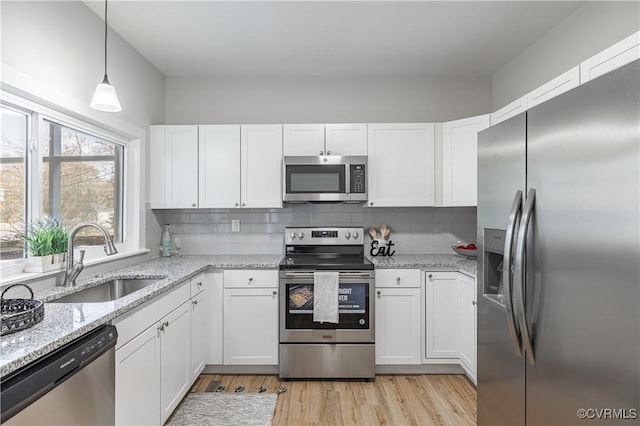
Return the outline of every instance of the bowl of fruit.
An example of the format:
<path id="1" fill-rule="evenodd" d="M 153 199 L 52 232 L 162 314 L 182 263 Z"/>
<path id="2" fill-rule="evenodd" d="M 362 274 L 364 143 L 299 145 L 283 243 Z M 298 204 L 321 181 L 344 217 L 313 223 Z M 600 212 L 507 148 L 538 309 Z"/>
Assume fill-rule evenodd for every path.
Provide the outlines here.
<path id="1" fill-rule="evenodd" d="M 477 256 L 477 252 L 478 250 L 476 244 L 473 243 L 465 244 L 461 242 L 457 242 L 456 245 L 453 245 L 452 248 L 457 254 L 464 256 L 470 259 L 475 259 Z"/>

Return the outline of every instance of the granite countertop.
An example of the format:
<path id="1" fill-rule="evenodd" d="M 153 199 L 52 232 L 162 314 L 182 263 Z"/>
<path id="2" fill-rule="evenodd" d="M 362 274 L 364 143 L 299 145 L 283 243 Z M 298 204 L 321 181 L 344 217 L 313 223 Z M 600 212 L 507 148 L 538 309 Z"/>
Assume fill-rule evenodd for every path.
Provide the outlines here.
<path id="1" fill-rule="evenodd" d="M 47 302 L 105 282 L 115 278 L 160 278 L 156 283 L 122 298 L 112 301 L 100 303 L 45 303 L 45 313 L 43 321 L 26 330 L 3 336 L 0 343 L 0 373 L 2 377 L 100 326 L 177 285 L 195 275 L 210 268 L 225 269 L 277 268 L 283 255 L 222 255 L 220 256 L 184 256 L 180 258 L 158 258 L 95 276 L 85 276 L 81 274 L 76 287 L 72 288 L 57 287 L 35 292 L 35 298 Z"/>
<path id="2" fill-rule="evenodd" d="M 396 269 L 401 268 L 410 269 L 443 270 L 459 271 L 475 275 L 477 275 L 477 260 L 471 260 L 459 255 L 451 254 L 409 254 L 405 255 L 395 255 L 391 257 L 371 257 L 370 259 L 374 264 L 376 269 Z"/>
<path id="3" fill-rule="evenodd" d="M 214 255 L 184 256 L 180 258 L 158 258 L 115 270 L 95 276 L 81 276 L 75 288 L 55 287 L 40 291 L 35 291 L 35 298 L 48 302 L 116 278 L 158 278 L 158 282 L 117 300 L 100 303 L 45 303 L 45 315 L 42 322 L 28 329 L 2 337 L 0 345 L 0 376 L 4 376 L 123 314 L 139 305 L 176 286 L 193 276 L 210 268 L 221 269 L 277 269 L 282 255 Z M 396 255 L 392 257 L 371 258 L 377 269 L 398 268 L 415 268 L 437 270 L 458 270 L 476 275 L 476 261 L 466 259 L 456 255 Z"/>

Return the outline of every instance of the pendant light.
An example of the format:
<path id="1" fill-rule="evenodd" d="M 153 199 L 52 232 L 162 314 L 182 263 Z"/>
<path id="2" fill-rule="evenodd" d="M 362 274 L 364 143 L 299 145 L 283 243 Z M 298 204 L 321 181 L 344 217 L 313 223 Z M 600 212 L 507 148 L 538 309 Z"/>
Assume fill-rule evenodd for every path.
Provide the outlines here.
<path id="1" fill-rule="evenodd" d="M 107 74 L 107 31 L 108 27 L 107 22 L 107 0 L 105 0 L 105 46 L 105 57 L 104 61 L 105 69 L 104 77 L 101 83 L 98 84 L 90 104 L 91 107 L 97 110 L 111 112 L 118 112 L 122 110 L 115 88 L 109 82 Z"/>

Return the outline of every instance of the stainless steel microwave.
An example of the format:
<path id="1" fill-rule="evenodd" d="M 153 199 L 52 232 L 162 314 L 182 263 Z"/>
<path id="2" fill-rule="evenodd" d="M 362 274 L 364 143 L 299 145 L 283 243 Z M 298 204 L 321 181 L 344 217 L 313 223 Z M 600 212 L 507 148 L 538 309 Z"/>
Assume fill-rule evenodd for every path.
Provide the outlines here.
<path id="1" fill-rule="evenodd" d="M 367 200 L 367 156 L 346 156 L 324 155 L 322 156 L 285 156 L 283 163 L 283 182 L 284 186 L 283 197 L 284 202 L 362 202 Z"/>

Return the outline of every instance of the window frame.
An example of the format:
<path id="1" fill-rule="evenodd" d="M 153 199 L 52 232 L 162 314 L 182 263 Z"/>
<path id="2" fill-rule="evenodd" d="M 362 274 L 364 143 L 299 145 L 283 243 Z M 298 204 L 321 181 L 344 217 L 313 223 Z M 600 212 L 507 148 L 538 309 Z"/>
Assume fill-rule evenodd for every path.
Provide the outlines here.
<path id="1" fill-rule="evenodd" d="M 110 120 L 108 124 L 91 118 L 47 101 L 27 95 L 11 93 L 4 85 L 0 91 L 0 101 L 4 106 L 30 114 L 26 167 L 27 171 L 26 194 L 26 220 L 43 217 L 42 204 L 42 149 L 32 150 L 36 143 L 38 148 L 49 141 L 43 141 L 40 129 L 44 119 L 103 139 L 123 146 L 123 157 L 121 197 L 122 221 L 121 227 L 122 241 L 115 244 L 119 254 L 107 258 L 101 246 L 88 246 L 85 257 L 85 265 L 99 263 L 142 253 L 149 250 L 144 249 L 144 216 L 142 195 L 145 181 L 143 173 L 144 169 L 141 152 L 141 145 L 147 134 L 144 130 L 118 120 Z M 20 259 L 11 259 L 0 261 L 0 272 L 3 277 L 8 276 L 10 280 L 20 277 L 27 257 Z M 30 273 L 30 278 L 37 274 Z"/>

